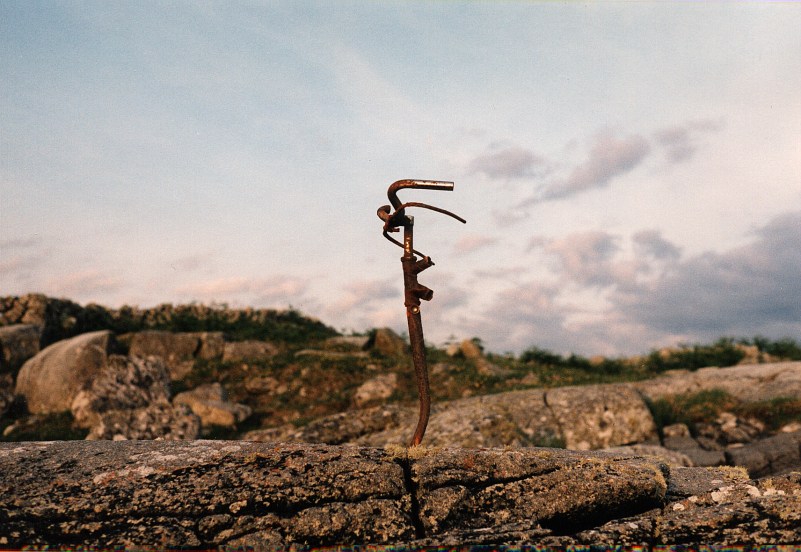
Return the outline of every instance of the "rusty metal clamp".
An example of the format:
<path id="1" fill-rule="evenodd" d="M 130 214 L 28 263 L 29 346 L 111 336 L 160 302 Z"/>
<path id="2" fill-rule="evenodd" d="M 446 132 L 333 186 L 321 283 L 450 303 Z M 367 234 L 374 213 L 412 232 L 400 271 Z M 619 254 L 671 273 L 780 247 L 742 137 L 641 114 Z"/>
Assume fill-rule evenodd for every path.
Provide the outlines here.
<path id="1" fill-rule="evenodd" d="M 404 278 L 404 294 L 412 357 L 417 382 L 420 406 L 418 422 L 410 446 L 416 446 L 420 444 L 425 433 L 430 413 L 430 396 L 428 372 L 420 309 L 421 300 L 430 301 L 433 296 L 433 290 L 417 282 L 417 275 L 434 264 L 430 257 L 414 249 L 413 244 L 414 217 L 406 215 L 406 209 L 412 207 L 424 208 L 447 215 L 465 224 L 464 219 L 446 210 L 423 203 L 413 202 L 402 203 L 397 196 L 398 191 L 405 188 L 452 191 L 454 187 L 454 182 L 427 180 L 398 180 L 389 186 L 387 194 L 391 204 L 380 207 L 377 212 L 379 218 L 384 221 L 383 233 L 384 237 L 405 250 L 401 259 Z M 402 226 L 404 230 L 403 243 L 389 235 L 398 232 Z M 420 255 L 420 260 L 414 255 Z"/>

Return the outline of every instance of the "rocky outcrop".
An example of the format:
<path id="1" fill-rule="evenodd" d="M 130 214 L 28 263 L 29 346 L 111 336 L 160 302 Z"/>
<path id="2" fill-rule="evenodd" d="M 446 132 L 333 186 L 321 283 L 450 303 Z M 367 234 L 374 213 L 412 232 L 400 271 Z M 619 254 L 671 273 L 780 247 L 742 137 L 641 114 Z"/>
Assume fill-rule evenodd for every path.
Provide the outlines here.
<path id="1" fill-rule="evenodd" d="M 404 355 L 408 347 L 405 341 L 392 330 L 388 328 L 382 328 L 376 330 L 370 338 L 368 342 L 367 347 L 373 350 L 380 355 L 391 357 Z"/>
<path id="2" fill-rule="evenodd" d="M 91 429 L 86 439 L 94 440 L 101 439 L 123 440 L 128 439 L 195 439 L 199 434 L 200 421 L 187 407 L 170 404 L 169 376 L 163 362 L 157 357 L 140 358 L 111 355 L 91 385 L 77 394 L 71 405 L 75 426 Z"/>
<path id="3" fill-rule="evenodd" d="M 245 340 L 247 341 L 225 343 L 222 358 L 222 362 L 264 361 L 274 357 L 280 350 L 278 346 L 269 342 L 254 340 Z"/>
<path id="4" fill-rule="evenodd" d="M 771 399 L 777 397 L 790 397 L 801 398 L 801 362 L 781 362 L 770 364 L 741 365 L 725 368 L 710 367 L 691 372 L 684 370 L 669 371 L 658 377 L 629 385 L 646 397 L 652 400 L 669 395 L 687 394 L 712 389 L 721 389 L 738 399 L 749 402 Z"/>
<path id="5" fill-rule="evenodd" d="M 24 362 L 36 355 L 40 349 L 40 333 L 37 326 L 30 324 L 15 324 L 8 326 L 0 326 L 0 373 L 7 372 L 16 373 Z"/>
<path id="6" fill-rule="evenodd" d="M 434 405 L 425 442 L 432 446 L 490 447 L 504 446 L 558 445 L 581 450 L 594 449 L 658 440 L 655 424 L 644 402 L 636 392 L 623 386 L 600 385 L 547 390 L 525 390 L 461 399 Z M 377 407 L 325 417 L 299 429 L 291 424 L 278 429 L 249 432 L 244 438 L 256 440 L 285 440 L 337 444 L 347 442 L 363 445 L 376 446 L 406 443 L 417 418 L 417 409 L 413 407 Z"/>
<path id="7" fill-rule="evenodd" d="M 129 352 L 130 356 L 158 356 L 164 361 L 172 380 L 181 380 L 194 368 L 195 359 L 203 359 L 220 358 L 223 352 L 224 345 L 222 333 L 218 332 L 173 332 L 149 330 L 136 333 L 130 336 Z"/>
<path id="8" fill-rule="evenodd" d="M 567 546 L 571 545 L 774 544 L 801 542 L 801 473 L 751 481 L 742 469 L 672 468 L 651 457 L 544 449 L 391 449 L 229 441 L 186 441 L 0 443 L 0 546 L 211 548 L 268 548 L 298 546 L 345 546 L 379 544 L 412 547 L 476 544 L 493 545 Z"/>
<path id="9" fill-rule="evenodd" d="M 112 335 L 110 331 L 97 331 L 54 343 L 26 362 L 21 368 L 16 381 L 16 394 L 24 397 L 28 410 L 35 414 L 55 413 L 69 410 L 76 395 L 90 384 L 106 364 L 109 345 Z"/>
<path id="10" fill-rule="evenodd" d="M 250 408 L 243 404 L 236 404 L 227 401 L 225 392 L 219 383 L 203 384 L 195 389 L 177 394 L 173 400 L 173 404 L 188 406 L 194 414 L 199 417 L 204 427 L 216 426 L 232 427 L 248 418 L 252 412 Z"/>

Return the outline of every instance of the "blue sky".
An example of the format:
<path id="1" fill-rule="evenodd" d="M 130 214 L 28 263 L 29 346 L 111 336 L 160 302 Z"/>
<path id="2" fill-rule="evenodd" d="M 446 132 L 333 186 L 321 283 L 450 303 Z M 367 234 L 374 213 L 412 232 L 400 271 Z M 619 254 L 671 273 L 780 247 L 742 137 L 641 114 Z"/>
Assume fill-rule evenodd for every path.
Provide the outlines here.
<path id="1" fill-rule="evenodd" d="M 375 210 L 386 202 L 386 187 L 402 177 L 452 180 L 454 192 L 406 192 L 401 199 L 433 203 L 466 217 L 467 226 L 424 210 L 416 214 L 416 245 L 437 263 L 419 278 L 436 293 L 423 307 L 424 329 L 431 343 L 479 335 L 491 351 L 519 351 L 534 345 L 562 352 L 616 355 L 727 336 L 801 337 L 801 3 L 533 2 L 4 2 L 0 7 L 0 295 L 34 292 L 114 306 L 200 301 L 259 307 L 294 307 L 339 329 L 360 331 L 377 326 L 405 329 L 399 249 L 384 240 Z"/>

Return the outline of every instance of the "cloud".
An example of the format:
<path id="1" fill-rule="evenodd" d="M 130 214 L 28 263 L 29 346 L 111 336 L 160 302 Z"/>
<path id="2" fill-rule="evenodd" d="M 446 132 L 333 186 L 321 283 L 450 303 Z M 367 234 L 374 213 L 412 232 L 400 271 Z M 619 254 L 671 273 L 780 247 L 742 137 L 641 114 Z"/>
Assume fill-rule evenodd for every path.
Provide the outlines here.
<path id="1" fill-rule="evenodd" d="M 761 335 L 776 338 L 801 336 L 801 247 L 801 211 L 779 215 L 752 232 L 752 242 L 723 252 L 707 252 L 684 259 L 680 249 L 653 229 L 638 231 L 631 236 L 631 249 L 623 247 L 623 237 L 600 231 L 581 232 L 560 238 L 532 238 L 529 247 L 551 255 L 556 261 L 551 275 L 525 282 L 511 279 L 483 311 L 483 315 L 465 326 L 484 338 L 490 348 L 517 351 L 535 345 L 562 352 L 615 355 L 644 353 L 653 348 L 685 341 L 708 342 L 723 336 L 746 337 Z"/>
<path id="2" fill-rule="evenodd" d="M 546 185 L 539 196 L 529 201 L 535 203 L 540 201 L 562 199 L 592 189 L 607 187 L 612 179 L 627 173 L 637 167 L 647 156 L 651 150 L 649 142 L 640 135 L 631 135 L 619 139 L 610 132 L 601 132 L 594 139 L 586 160 L 574 168 L 566 178 L 554 180 Z"/>
<path id="3" fill-rule="evenodd" d="M 98 294 L 103 293 L 120 291 L 125 287 L 126 283 L 123 278 L 108 273 L 98 269 L 89 269 L 63 275 L 56 278 L 51 278 L 45 285 L 45 289 L 50 293 L 79 300 L 85 297 L 94 297 Z"/>
<path id="4" fill-rule="evenodd" d="M 654 132 L 654 139 L 664 150 L 668 161 L 675 163 L 686 161 L 692 158 L 698 149 L 697 138 L 699 134 L 704 133 L 716 132 L 722 129 L 724 125 L 723 120 L 704 119 L 702 120 L 690 121 L 683 124 L 663 128 Z"/>
<path id="5" fill-rule="evenodd" d="M 494 349 L 520 351 L 535 344 L 548 348 L 561 349 L 565 342 L 565 332 L 564 323 L 570 309 L 557 303 L 560 285 L 531 281 L 510 286 L 497 293 L 492 302 L 477 319 L 468 322 L 463 325 L 465 333 L 479 336 Z"/>
<path id="6" fill-rule="evenodd" d="M 491 178 L 519 178 L 533 175 L 536 167 L 544 170 L 546 163 L 544 158 L 525 148 L 514 146 L 476 157 L 469 163 L 469 173 L 474 174 L 482 173 Z"/>
<path id="7" fill-rule="evenodd" d="M 192 300 L 222 302 L 232 301 L 255 306 L 265 306 L 278 304 L 285 305 L 299 299 L 308 288 L 308 279 L 291 276 L 277 275 L 272 277 L 260 279 L 255 279 L 243 277 L 229 277 L 197 282 L 176 288 L 176 292 Z"/>
<path id="8" fill-rule="evenodd" d="M 775 218 L 754 233 L 755 240 L 748 245 L 722 253 L 707 252 L 676 264 L 656 280 L 611 296 L 616 308 L 630 320 L 662 332 L 692 334 L 701 339 L 709 339 L 723 335 L 749 336 L 762 333 L 770 336 L 797 335 L 801 330 L 801 281 L 798 275 L 801 271 L 801 212 L 785 214 Z"/>
<path id="9" fill-rule="evenodd" d="M 660 260 L 675 260 L 679 258 L 681 254 L 680 248 L 663 238 L 660 231 L 656 230 L 644 230 L 634 234 L 632 238 L 635 247 L 635 251 L 638 255 L 645 256 Z"/>
<path id="10" fill-rule="evenodd" d="M 555 239 L 531 238 L 528 249 L 540 248 L 558 259 L 562 276 L 584 285 L 608 285 L 614 282 L 616 274 L 613 258 L 620 249 L 618 242 L 619 238 L 602 231 L 590 231 L 571 234 L 563 238 Z"/>
<path id="11" fill-rule="evenodd" d="M 467 235 L 460 238 L 454 245 L 454 253 L 458 255 L 465 255 L 490 246 L 498 242 L 498 239 L 493 237 L 476 235 Z"/>

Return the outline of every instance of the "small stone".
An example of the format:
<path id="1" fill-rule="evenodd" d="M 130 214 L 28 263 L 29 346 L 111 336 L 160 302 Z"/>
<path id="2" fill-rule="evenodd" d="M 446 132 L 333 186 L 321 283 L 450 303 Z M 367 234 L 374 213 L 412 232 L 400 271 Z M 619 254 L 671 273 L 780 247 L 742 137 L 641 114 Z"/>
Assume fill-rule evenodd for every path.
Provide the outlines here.
<path id="1" fill-rule="evenodd" d="M 356 391 L 353 398 L 354 404 L 361 407 L 371 402 L 389 399 L 397 389 L 397 384 L 398 378 L 396 373 L 388 373 L 376 377 L 363 383 Z"/>

